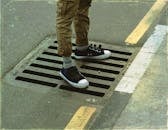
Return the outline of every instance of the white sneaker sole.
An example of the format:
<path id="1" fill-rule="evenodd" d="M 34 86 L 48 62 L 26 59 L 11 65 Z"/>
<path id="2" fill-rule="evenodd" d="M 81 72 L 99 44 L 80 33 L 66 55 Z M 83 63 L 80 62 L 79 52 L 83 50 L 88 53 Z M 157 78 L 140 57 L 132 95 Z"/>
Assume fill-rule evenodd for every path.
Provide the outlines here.
<path id="1" fill-rule="evenodd" d="M 78 56 L 74 54 L 73 56 L 77 59 L 90 59 L 101 60 L 109 58 L 111 56 L 111 52 L 107 50 L 104 50 L 104 55 L 96 56 Z"/>
<path id="2" fill-rule="evenodd" d="M 85 79 L 86 80 L 85 83 L 79 84 L 81 83 L 76 83 L 69 81 L 61 72 L 59 73 L 61 77 L 73 87 L 78 88 L 87 88 L 89 86 L 89 82 Z"/>

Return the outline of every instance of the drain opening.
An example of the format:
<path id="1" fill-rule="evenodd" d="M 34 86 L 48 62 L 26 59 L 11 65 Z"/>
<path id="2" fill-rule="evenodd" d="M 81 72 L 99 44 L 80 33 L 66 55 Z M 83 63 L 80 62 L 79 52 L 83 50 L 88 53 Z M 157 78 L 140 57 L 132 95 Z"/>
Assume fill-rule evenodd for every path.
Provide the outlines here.
<path id="1" fill-rule="evenodd" d="M 57 39 L 56 41 L 55 39 L 54 43 L 58 43 Z M 73 46 L 76 46 L 76 44 L 72 43 Z"/>
<path id="2" fill-rule="evenodd" d="M 33 63 L 29 66 L 38 67 L 36 68 L 41 68 L 51 70 L 60 71 L 62 69 L 58 68 L 49 66 L 43 65 Z"/>
<path id="3" fill-rule="evenodd" d="M 120 51 L 111 49 L 107 49 L 114 53 L 123 54 L 123 55 L 127 55 L 131 56 L 133 54 L 130 52 Z M 53 47 L 53 49 L 57 49 L 57 47 L 51 46 L 48 48 L 52 49 Z M 76 44 L 74 43 L 71 44 L 74 46 L 76 46 Z M 58 43 L 58 41 L 54 41 L 54 43 Z M 103 49 L 105 49 L 104 47 Z"/>
<path id="4" fill-rule="evenodd" d="M 107 49 L 113 53 L 124 55 L 126 55 L 131 56 L 132 54 L 133 53 L 120 51 L 109 49 Z M 58 47 L 56 46 L 50 46 L 47 48 L 56 50 Z M 74 52 L 76 50 L 73 49 L 72 51 Z M 103 49 L 105 49 L 104 47 Z"/>
<path id="5" fill-rule="evenodd" d="M 63 79 L 59 76 L 48 74 L 40 72 L 38 72 L 30 70 L 24 70 L 23 73 L 25 73 L 34 75 L 41 76 L 54 79 L 62 80 Z"/>
<path id="6" fill-rule="evenodd" d="M 42 54 L 54 56 L 61 57 L 61 56 L 56 53 L 48 52 L 44 51 L 46 52 L 43 52 Z"/>
<path id="7" fill-rule="evenodd" d="M 33 79 L 29 78 L 21 77 L 23 76 L 19 76 L 15 78 L 17 80 L 24 81 L 28 82 L 42 85 L 46 86 L 55 87 L 58 85 L 56 84 L 47 82 Z"/>
<path id="8" fill-rule="evenodd" d="M 95 87 L 107 89 L 111 88 L 110 87 L 109 85 L 102 84 L 91 82 L 89 82 L 89 85 Z"/>
<path id="9" fill-rule="evenodd" d="M 110 66 L 121 68 L 125 67 L 124 66 L 124 65 L 112 63 L 105 62 L 96 60 L 95 61 L 87 59 L 88 60 L 84 60 L 85 62 L 98 64 Z"/>
<path id="10" fill-rule="evenodd" d="M 95 96 L 103 97 L 105 94 L 105 93 L 93 91 L 85 89 L 80 89 L 68 86 L 62 85 L 58 88 L 65 90 L 76 92 L 80 93 L 87 94 Z"/>
<path id="11" fill-rule="evenodd" d="M 84 76 L 92 78 L 100 79 L 110 81 L 114 81 L 116 79 L 114 78 L 103 76 L 96 75 L 94 74 L 82 73 Z"/>
<path id="12" fill-rule="evenodd" d="M 53 75 L 45 73 L 33 71 L 31 70 L 24 70 L 23 73 L 25 73 L 39 76 L 50 78 L 60 80 L 64 80 L 59 76 Z M 91 82 L 89 82 L 90 86 L 100 88 L 109 89 L 110 86 L 108 85 L 102 84 Z M 19 80 L 18 77 L 17 80 Z M 33 80 L 32 78 L 31 81 Z M 35 83 L 37 83 L 36 81 Z"/>
<path id="13" fill-rule="evenodd" d="M 57 46 L 50 46 L 47 48 L 56 50 L 57 48 Z"/>
<path id="14" fill-rule="evenodd" d="M 58 50 L 56 49 L 59 47 L 55 46 L 49 46 L 48 49 Z M 73 50 L 72 48 L 72 52 L 75 52 L 74 48 Z"/>
<path id="15" fill-rule="evenodd" d="M 110 56 L 109 59 L 120 61 L 124 61 L 127 62 L 128 60 L 128 58 L 119 58 L 121 57 Z"/>
<path id="16" fill-rule="evenodd" d="M 128 60 L 128 58 L 123 58 L 112 56 L 111 56 L 107 59 L 110 59 L 119 61 L 123 61 L 127 62 Z M 43 54 L 48 55 L 62 57 L 60 56 L 56 53 L 48 52 L 46 51 L 41 54 Z M 74 59 L 75 59 L 73 56 L 71 57 Z"/>
<path id="17" fill-rule="evenodd" d="M 62 64 L 64 62 L 61 61 L 50 59 L 38 57 L 37 59 L 36 57 L 36 60 L 49 62 L 52 63 Z"/>
<path id="18" fill-rule="evenodd" d="M 121 54 L 131 56 L 133 54 L 129 52 L 120 51 L 109 49 L 107 49 L 113 53 Z"/>
<path id="19" fill-rule="evenodd" d="M 85 62 L 98 64 L 110 66 L 121 68 L 125 67 L 124 66 L 124 65 L 117 64 L 111 63 L 100 61 L 96 60 L 98 61 L 95 60 L 95 61 L 87 59 L 88 60 L 84 60 Z M 63 62 L 62 61 L 50 59 L 38 57 L 37 59 L 36 57 L 36 60 L 49 62 L 52 63 L 62 64 Z"/>
<path id="20" fill-rule="evenodd" d="M 60 80 L 64 80 L 59 76 L 53 75 L 45 73 L 33 71 L 31 70 L 24 70 L 23 73 L 25 73 L 39 76 L 50 78 Z M 100 88 L 109 89 L 110 86 L 108 85 L 101 84 L 97 83 L 91 82 L 89 83 L 90 85 L 91 86 Z"/>
<path id="21" fill-rule="evenodd" d="M 26 69 L 22 71 L 22 73 L 27 74 L 26 77 L 18 75 L 19 76 L 14 79 L 18 80 L 41 85 L 53 87 L 59 86 L 58 88 L 63 90 L 86 94 L 101 97 L 103 97 L 106 93 L 110 87 L 111 82 L 113 82 L 124 68 L 130 57 L 133 53 L 124 51 L 119 51 L 122 49 L 116 50 L 112 49 L 108 49 L 112 52 L 112 57 L 111 55 L 109 59 L 103 61 L 97 60 L 93 61 L 88 59 L 83 61 L 86 63 L 79 68 L 81 68 L 80 72 L 87 78 L 90 80 L 89 83 L 90 85 L 88 89 L 80 89 L 71 87 L 67 84 L 65 84 L 65 82 L 57 73 L 56 76 L 53 72 L 49 71 L 51 70 L 59 72 L 61 69 L 60 70 L 60 65 L 62 65 L 62 62 L 59 57 L 62 57 L 57 54 L 56 49 L 57 51 L 57 45 L 50 44 L 48 47 L 48 50 L 43 50 L 43 51 L 39 57 L 35 58 L 35 60 L 39 62 L 43 60 L 42 64 L 40 63 L 32 63 L 28 66 L 32 68 L 30 69 Z M 53 67 L 49 63 L 53 63 L 57 64 Z M 52 83 L 52 79 L 56 79 L 56 83 Z M 97 71 L 104 72 L 104 73 L 96 73 Z M 43 79 L 39 80 L 39 75 Z M 53 43 L 57 43 L 56 39 Z M 113 77 L 109 74 L 114 74 Z M 71 45 L 76 46 L 74 43 Z M 38 71 L 36 71 L 36 68 L 38 68 Z M 47 78 L 51 78 L 49 79 L 47 81 Z M 107 76 L 105 73 L 108 73 Z M 71 57 L 75 59 L 73 56 Z M 41 80 L 44 79 L 45 81 Z M 52 51 L 55 50 L 54 52 Z M 108 69 L 111 68 L 113 69 Z M 26 78 L 29 77 L 31 78 Z"/>
<path id="22" fill-rule="evenodd" d="M 61 56 L 56 53 L 55 51 L 55 53 L 44 51 L 46 52 L 41 53 L 43 54 L 52 56 L 61 57 Z M 72 59 L 75 59 L 74 55 L 73 57 L 72 55 Z"/>
<path id="23" fill-rule="evenodd" d="M 84 76 L 93 78 L 105 80 L 110 81 L 114 81 L 115 79 L 110 77 L 102 76 L 101 76 L 94 74 L 82 73 Z M 53 67 L 45 65 L 42 65 L 33 63 L 29 66 L 38 67 L 36 68 L 41 68 L 50 70 L 59 71 L 62 69 L 54 67 Z"/>

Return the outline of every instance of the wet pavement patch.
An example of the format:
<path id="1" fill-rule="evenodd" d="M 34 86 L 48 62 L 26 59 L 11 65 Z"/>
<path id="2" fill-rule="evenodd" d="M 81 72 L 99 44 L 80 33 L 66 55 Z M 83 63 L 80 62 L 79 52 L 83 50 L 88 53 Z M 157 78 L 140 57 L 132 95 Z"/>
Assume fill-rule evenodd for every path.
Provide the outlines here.
<path id="1" fill-rule="evenodd" d="M 35 49 L 27 56 L 11 71 L 7 74 L 5 78 L 10 84 L 14 84 L 18 86 L 31 86 L 35 87 L 37 86 L 50 87 L 54 88 L 71 93 L 74 93 L 80 96 L 84 96 L 88 97 L 92 96 L 99 100 L 101 100 L 110 97 L 112 94 L 114 89 L 122 77 L 124 73 L 127 69 L 129 65 L 134 58 L 137 53 L 138 48 L 134 47 L 120 46 L 109 44 L 90 41 L 90 44 L 101 44 L 105 48 L 111 50 L 112 54 L 109 59 L 103 60 L 98 60 L 94 61 L 92 60 L 88 60 L 80 61 L 82 60 L 77 60 L 72 56 L 78 67 L 81 73 L 87 78 L 91 85 L 86 89 L 80 89 L 74 88 L 70 86 L 59 76 L 59 72 L 62 67 L 62 59 L 57 53 L 57 46 L 58 48 L 57 40 L 51 36 L 42 41 L 39 46 Z M 75 43 L 73 38 L 73 52 L 75 49 Z"/>
<path id="2" fill-rule="evenodd" d="M 90 127 L 91 130 L 103 129 L 112 128 L 113 128 L 114 125 L 116 121 L 120 115 L 121 113 L 125 108 L 128 103 L 129 100 L 132 95 L 132 94 L 117 92 L 115 90 L 112 96 L 108 101 L 106 106 L 101 110 L 101 112 L 94 122 L 92 124 Z"/>

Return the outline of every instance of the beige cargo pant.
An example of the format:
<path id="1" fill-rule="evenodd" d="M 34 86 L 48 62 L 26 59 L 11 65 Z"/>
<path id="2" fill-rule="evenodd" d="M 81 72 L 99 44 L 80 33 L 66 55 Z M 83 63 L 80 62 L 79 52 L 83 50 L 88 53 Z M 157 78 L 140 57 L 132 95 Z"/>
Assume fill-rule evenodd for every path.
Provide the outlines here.
<path id="1" fill-rule="evenodd" d="M 76 44 L 80 46 L 88 45 L 88 40 L 89 22 L 89 18 L 88 16 L 89 8 L 91 4 L 91 0 L 58 0 L 57 5 L 57 11 L 56 24 L 56 28 L 58 44 L 58 54 L 66 57 L 71 56 L 72 50 L 71 35 L 72 37 L 72 29 L 71 27 L 73 21 L 73 23 L 76 35 Z"/>

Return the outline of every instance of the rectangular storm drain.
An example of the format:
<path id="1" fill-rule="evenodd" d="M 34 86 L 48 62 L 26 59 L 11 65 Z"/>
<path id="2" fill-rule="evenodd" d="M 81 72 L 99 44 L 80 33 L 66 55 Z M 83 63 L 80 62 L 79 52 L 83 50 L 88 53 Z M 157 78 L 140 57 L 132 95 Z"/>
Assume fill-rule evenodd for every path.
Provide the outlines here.
<path id="1" fill-rule="evenodd" d="M 76 61 L 80 71 L 87 79 L 89 81 L 90 85 L 87 89 L 80 89 L 74 88 L 70 86 L 59 76 L 59 72 L 62 67 L 62 59 L 57 53 L 57 42 L 54 37 L 48 37 L 30 54 L 17 65 L 12 71 L 8 73 L 6 77 L 10 78 L 10 82 L 12 79 L 12 83 L 15 83 L 19 85 L 19 83 L 23 83 L 28 84 L 32 86 L 40 85 L 48 87 L 54 87 L 63 91 L 68 91 L 72 93 L 72 92 L 99 97 L 103 97 L 112 90 L 110 89 L 115 87 L 120 78 L 121 78 L 127 67 L 128 63 L 130 63 L 133 58 L 133 54 L 135 51 L 135 49 L 120 46 L 101 43 L 103 47 L 104 48 L 108 48 L 112 53 L 112 54 L 108 59 L 104 60 L 92 60 Z M 73 52 L 75 49 L 75 45 L 73 42 Z M 96 44 L 98 44 L 97 43 L 93 41 L 89 43 Z M 75 60 L 73 56 L 71 57 Z"/>

